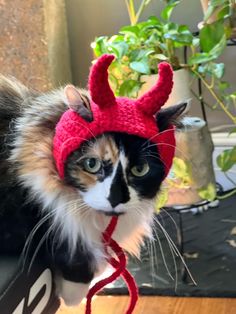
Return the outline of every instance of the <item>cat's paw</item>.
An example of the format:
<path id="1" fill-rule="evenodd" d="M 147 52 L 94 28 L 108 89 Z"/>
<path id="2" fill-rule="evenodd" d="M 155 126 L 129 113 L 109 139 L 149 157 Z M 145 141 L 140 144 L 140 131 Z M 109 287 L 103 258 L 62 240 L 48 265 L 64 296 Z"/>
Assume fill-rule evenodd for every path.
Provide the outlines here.
<path id="1" fill-rule="evenodd" d="M 74 306 L 79 305 L 83 298 L 86 297 L 87 294 L 89 289 L 90 284 L 78 283 L 62 279 L 61 283 L 60 284 L 60 289 L 59 294 L 62 298 L 67 306 Z"/>

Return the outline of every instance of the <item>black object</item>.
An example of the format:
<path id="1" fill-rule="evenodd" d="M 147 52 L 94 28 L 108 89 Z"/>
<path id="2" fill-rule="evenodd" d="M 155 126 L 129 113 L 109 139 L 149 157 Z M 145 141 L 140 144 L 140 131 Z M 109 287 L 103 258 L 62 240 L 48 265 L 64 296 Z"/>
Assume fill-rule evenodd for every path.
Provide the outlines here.
<path id="1" fill-rule="evenodd" d="M 190 212 L 182 213 L 182 219 L 184 239 L 183 243 L 185 252 L 184 257 L 191 273 L 198 285 L 194 285 L 188 275 L 185 282 L 182 280 L 181 273 L 183 265 L 179 257 L 175 257 L 177 271 L 176 273 L 173 258 L 168 243 L 163 233 L 158 225 L 154 228 L 159 237 L 159 241 L 156 238 L 152 250 L 147 242 L 143 249 L 140 262 L 136 259 L 130 259 L 129 264 L 129 269 L 135 278 L 140 290 L 140 294 L 147 295 L 192 296 L 223 297 L 236 297 L 236 288 L 235 284 L 236 276 L 236 246 L 236 235 L 230 233 L 236 225 L 236 211 L 235 207 L 236 197 L 232 197 L 222 200 L 218 208 L 213 208 L 194 215 Z M 179 226 L 178 217 L 175 213 L 162 212 L 159 216 L 156 217 L 168 233 L 178 247 Z M 123 283 L 120 279 L 110 288 L 108 288 L 104 291 L 109 294 L 126 294 L 127 291 Z M 168 274 L 160 249 L 159 242 L 162 244 L 162 250 L 170 273 L 174 279 L 173 281 Z M 154 252 L 156 252 L 156 258 L 154 258 Z M 176 226 L 175 225 L 172 219 L 174 219 Z"/>
<path id="2" fill-rule="evenodd" d="M 52 272 L 46 265 L 39 263 L 34 264 L 28 274 L 27 270 L 23 270 L 18 260 L 13 258 L 1 257 L 0 266 L 0 314 L 54 314 L 61 304 L 55 293 L 55 289 Z"/>

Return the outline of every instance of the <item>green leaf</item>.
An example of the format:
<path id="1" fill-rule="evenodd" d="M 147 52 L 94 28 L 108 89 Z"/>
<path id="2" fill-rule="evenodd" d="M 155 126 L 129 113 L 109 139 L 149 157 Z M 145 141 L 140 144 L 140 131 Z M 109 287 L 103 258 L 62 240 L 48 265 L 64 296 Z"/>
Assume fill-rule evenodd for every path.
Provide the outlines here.
<path id="1" fill-rule="evenodd" d="M 116 47 L 116 46 L 112 44 L 108 44 L 107 47 L 107 49 L 108 53 L 113 54 L 118 58 L 119 56 L 119 51 Z"/>
<path id="2" fill-rule="evenodd" d="M 222 171 L 225 172 L 232 168 L 236 161 L 236 150 L 235 148 L 233 149 L 229 149 L 225 150 L 219 155 L 218 155 L 216 160 L 217 162 L 217 164 Z"/>
<path id="3" fill-rule="evenodd" d="M 209 74 L 214 76 L 219 79 L 224 75 L 225 66 L 224 63 L 218 63 L 210 62 L 210 63 L 203 66 L 199 66 L 198 69 L 199 73 Z"/>
<path id="4" fill-rule="evenodd" d="M 134 61 L 130 63 L 130 68 L 133 70 L 138 72 L 142 74 L 149 74 L 150 72 L 148 61 L 145 59 L 141 61 Z"/>
<path id="5" fill-rule="evenodd" d="M 119 91 L 119 96 L 124 96 L 131 97 L 135 98 L 137 96 L 137 92 L 138 92 L 141 86 L 141 83 L 139 81 L 133 80 L 125 80 L 121 85 Z"/>
<path id="6" fill-rule="evenodd" d="M 161 18 L 166 21 L 169 21 L 170 18 L 173 10 L 179 3 L 181 1 L 176 1 L 174 2 L 169 4 L 162 10 L 161 14 Z"/>
<path id="7" fill-rule="evenodd" d="M 219 19 L 225 19 L 229 17 L 231 15 L 230 8 L 229 4 L 226 5 L 218 12 L 217 17 Z"/>
<path id="8" fill-rule="evenodd" d="M 150 16 L 147 21 L 149 24 L 150 25 L 155 25 L 153 26 L 160 25 L 161 24 L 160 20 L 155 16 Z"/>
<path id="9" fill-rule="evenodd" d="M 118 79 L 111 73 L 109 73 L 109 82 L 113 91 L 115 92 L 116 95 L 117 93 L 117 92 L 119 84 Z"/>
<path id="10" fill-rule="evenodd" d="M 179 44 L 186 45 L 191 45 L 192 43 L 193 38 L 192 34 L 186 33 L 170 32 L 164 34 L 164 38 L 169 39 L 171 39 L 174 43 L 174 44 L 178 43 Z"/>
<path id="11" fill-rule="evenodd" d="M 120 59 L 127 53 L 128 49 L 129 48 L 127 43 L 125 42 L 114 42 L 111 44 L 109 44 L 109 48 L 111 48 L 114 53 L 115 53 L 116 57 Z"/>
<path id="12" fill-rule="evenodd" d="M 216 77 L 217 78 L 219 79 L 223 77 L 224 73 L 225 67 L 224 63 L 217 63 L 219 64 L 214 63 L 212 67 L 212 72 Z"/>
<path id="13" fill-rule="evenodd" d="M 216 188 L 214 184 L 213 183 L 209 183 L 208 186 L 200 189 L 198 189 L 198 193 L 201 198 L 209 201 L 213 201 L 215 199 L 216 195 Z"/>
<path id="14" fill-rule="evenodd" d="M 155 54 L 154 57 L 159 60 L 164 61 L 168 60 L 168 57 L 163 54 Z"/>
<path id="15" fill-rule="evenodd" d="M 163 27 L 164 35 L 166 32 L 170 32 L 172 31 L 174 33 L 177 31 L 179 26 L 178 25 L 178 24 L 171 22 L 167 22 L 169 23 L 165 23 Z"/>
<path id="16" fill-rule="evenodd" d="M 236 147 L 234 147 L 231 151 L 231 159 L 234 163 L 235 165 L 236 163 Z"/>
<path id="17" fill-rule="evenodd" d="M 161 208 L 165 206 L 168 200 L 168 189 L 166 188 L 162 188 L 160 192 L 158 194 L 156 199 L 155 208 L 158 214 L 158 212 L 159 212 Z"/>
<path id="18" fill-rule="evenodd" d="M 123 26 L 120 30 L 119 32 L 122 34 L 126 34 L 137 37 L 139 36 L 139 29 L 136 25 L 134 26 Z"/>
<path id="19" fill-rule="evenodd" d="M 210 5 L 214 7 L 223 5 L 223 3 L 224 5 L 226 0 L 210 0 Z"/>
<path id="20" fill-rule="evenodd" d="M 130 61 L 141 61 L 147 57 L 151 54 L 155 52 L 155 50 L 151 48 L 149 49 L 136 49 L 131 51 L 130 56 Z"/>
<path id="21" fill-rule="evenodd" d="M 224 25 L 219 21 L 216 22 L 211 24 L 206 24 L 200 31 L 200 46 L 202 51 L 205 52 L 210 52 L 221 40 L 224 35 Z"/>
<path id="22" fill-rule="evenodd" d="M 189 65 L 200 64 L 206 62 L 208 62 L 214 59 L 214 56 L 212 56 L 208 53 L 195 53 L 191 58 L 190 56 L 188 63 Z"/>
<path id="23" fill-rule="evenodd" d="M 107 41 L 108 37 L 106 36 L 101 36 L 97 38 L 96 38 L 94 42 L 91 43 L 91 47 L 92 47 L 96 57 L 98 57 L 102 55 L 103 54 L 108 52 L 107 49 Z"/>
<path id="24" fill-rule="evenodd" d="M 194 37 L 192 42 L 193 46 L 198 47 L 200 43 L 200 39 L 196 37 Z"/>
<path id="25" fill-rule="evenodd" d="M 232 133 L 236 133 L 236 127 L 232 129 L 229 133 L 229 135 L 234 134 Z"/>
<path id="26" fill-rule="evenodd" d="M 208 52 L 199 53 L 195 53 L 192 57 L 189 58 L 189 62 L 187 62 L 191 65 L 198 64 L 211 61 L 216 59 L 221 55 L 223 51 L 226 46 L 226 39 L 225 34 L 221 39 L 219 43 L 217 45 L 213 47 L 213 49 Z"/>
<path id="27" fill-rule="evenodd" d="M 218 87 L 221 92 L 222 92 L 229 88 L 230 86 L 230 84 L 229 83 L 225 81 L 222 81 L 218 83 Z"/>
<path id="28" fill-rule="evenodd" d="M 226 46 L 226 37 L 224 34 L 223 36 L 219 42 L 210 52 L 210 54 L 216 58 L 218 58 L 222 53 Z"/>

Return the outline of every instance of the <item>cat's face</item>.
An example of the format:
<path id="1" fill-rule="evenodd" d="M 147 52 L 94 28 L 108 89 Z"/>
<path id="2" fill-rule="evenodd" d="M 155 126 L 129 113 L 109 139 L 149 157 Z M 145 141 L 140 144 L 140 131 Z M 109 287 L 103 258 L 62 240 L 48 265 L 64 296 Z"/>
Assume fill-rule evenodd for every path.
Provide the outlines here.
<path id="1" fill-rule="evenodd" d="M 154 199 L 158 191 L 163 180 L 165 171 L 164 166 L 159 157 L 157 147 L 145 139 L 140 138 L 132 135 L 113 133 L 109 133 L 86 142 L 77 150 L 70 155 L 67 161 L 65 169 L 65 179 L 67 183 L 77 188 L 84 202 L 91 208 L 109 215 L 114 215 L 125 214 L 131 207 L 136 206 L 139 208 L 143 201 Z"/>

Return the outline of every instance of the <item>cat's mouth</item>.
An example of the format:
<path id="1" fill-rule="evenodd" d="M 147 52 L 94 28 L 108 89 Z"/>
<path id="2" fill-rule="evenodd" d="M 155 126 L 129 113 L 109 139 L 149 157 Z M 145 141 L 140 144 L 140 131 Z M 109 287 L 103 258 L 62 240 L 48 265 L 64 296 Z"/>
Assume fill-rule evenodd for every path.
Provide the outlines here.
<path id="1" fill-rule="evenodd" d="M 99 212 L 107 216 L 111 216 L 109 217 L 114 216 L 119 216 L 125 214 L 125 212 L 117 212 L 113 210 L 114 211 L 109 211 L 99 210 Z"/>

